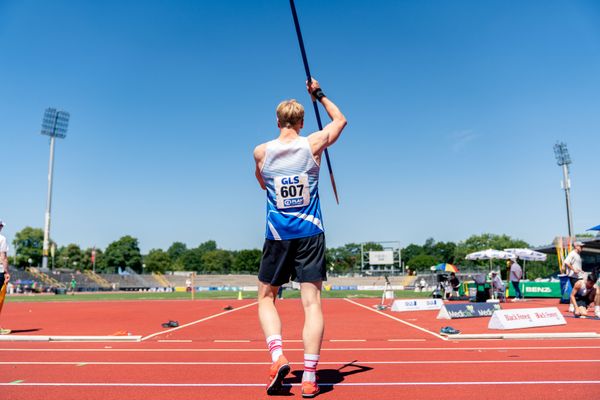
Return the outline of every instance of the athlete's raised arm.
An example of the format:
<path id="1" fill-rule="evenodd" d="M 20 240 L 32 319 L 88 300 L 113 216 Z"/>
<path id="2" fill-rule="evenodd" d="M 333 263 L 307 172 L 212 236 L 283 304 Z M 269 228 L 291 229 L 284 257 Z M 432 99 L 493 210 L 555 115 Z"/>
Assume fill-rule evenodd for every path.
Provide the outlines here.
<path id="1" fill-rule="evenodd" d="M 255 175 L 262 189 L 266 191 L 266 186 L 262 177 L 261 170 L 264 161 L 266 150 L 266 144 L 261 144 L 255 148 L 254 153 L 254 157 L 256 166 L 255 171 Z"/>
<path id="2" fill-rule="evenodd" d="M 308 136 L 311 146 L 311 150 L 316 157 L 320 157 L 323 150 L 336 142 L 347 124 L 347 121 L 345 117 L 339 109 L 329 98 L 325 96 L 319 85 L 318 81 L 312 78 L 311 83 L 307 82 L 307 89 L 313 100 L 319 100 L 324 107 L 331 120 L 323 129 Z"/>

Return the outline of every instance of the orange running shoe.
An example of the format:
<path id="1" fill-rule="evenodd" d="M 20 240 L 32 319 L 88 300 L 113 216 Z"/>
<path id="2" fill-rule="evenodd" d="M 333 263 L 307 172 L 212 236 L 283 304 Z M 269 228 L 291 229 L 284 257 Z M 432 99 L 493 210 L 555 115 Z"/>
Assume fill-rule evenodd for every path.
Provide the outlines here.
<path id="1" fill-rule="evenodd" d="M 290 366 L 288 361 L 285 356 L 281 355 L 276 362 L 271 365 L 270 370 L 269 382 L 267 386 L 267 394 L 272 395 L 276 393 L 281 390 L 283 380 L 290 371 Z"/>
<path id="2" fill-rule="evenodd" d="M 316 381 L 314 382 L 309 381 L 305 381 L 303 382 L 302 383 L 302 397 L 305 398 L 312 398 L 318 395 L 320 391 L 320 389 Z"/>

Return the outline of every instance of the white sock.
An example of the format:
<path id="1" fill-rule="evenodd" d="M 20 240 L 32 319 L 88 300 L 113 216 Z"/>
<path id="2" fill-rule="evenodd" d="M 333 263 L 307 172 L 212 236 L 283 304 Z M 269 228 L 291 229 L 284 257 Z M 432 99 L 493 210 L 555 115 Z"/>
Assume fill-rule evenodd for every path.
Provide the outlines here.
<path id="1" fill-rule="evenodd" d="M 570 304 L 569 307 L 569 312 L 574 312 L 575 310 L 574 306 L 572 305 L 574 304 Z"/>
<path id="2" fill-rule="evenodd" d="M 272 360 L 272 362 L 276 362 L 281 355 L 283 354 L 282 347 L 282 339 L 281 335 L 271 335 L 266 339 L 268 348 L 271 354 Z"/>
<path id="3" fill-rule="evenodd" d="M 600 315 L 600 306 L 595 306 L 595 313 L 596 315 Z"/>
<path id="4" fill-rule="evenodd" d="M 304 381 L 315 382 L 316 380 L 316 372 L 319 359 L 321 355 L 304 354 L 304 371 L 302 379 L 303 383 Z"/>

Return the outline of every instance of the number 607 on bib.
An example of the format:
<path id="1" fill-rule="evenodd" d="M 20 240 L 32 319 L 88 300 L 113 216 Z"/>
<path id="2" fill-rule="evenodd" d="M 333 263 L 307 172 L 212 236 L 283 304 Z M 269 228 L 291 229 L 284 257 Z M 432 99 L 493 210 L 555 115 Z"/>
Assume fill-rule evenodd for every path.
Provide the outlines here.
<path id="1" fill-rule="evenodd" d="M 277 208 L 282 209 L 307 206 L 310 202 L 310 192 L 307 174 L 300 174 L 302 175 L 286 176 L 278 176 L 274 178 L 274 182 Z"/>

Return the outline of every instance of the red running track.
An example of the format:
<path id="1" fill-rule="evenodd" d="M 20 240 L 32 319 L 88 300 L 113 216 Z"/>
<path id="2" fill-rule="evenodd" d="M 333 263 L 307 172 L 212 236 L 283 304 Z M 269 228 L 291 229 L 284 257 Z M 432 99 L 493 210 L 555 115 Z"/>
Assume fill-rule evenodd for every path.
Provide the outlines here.
<path id="1" fill-rule="evenodd" d="M 141 343 L 106 343 L 0 342 L 0 399 L 152 399 L 162 397 L 181 399 L 267 399 L 264 388 L 270 360 L 258 322 L 256 305 L 251 301 L 211 301 L 167 301 L 71 303 L 9 303 L 2 316 L 2 321 L 10 321 L 10 327 L 25 334 L 56 335 L 105 335 L 119 330 L 146 337 Z M 584 396 L 589 399 L 600 398 L 600 339 L 526 341 L 493 340 L 457 342 L 440 339 L 436 332 L 451 321 L 436 320 L 434 312 L 392 313 L 394 320 L 370 308 L 376 299 L 353 300 L 333 299 L 323 301 L 327 327 L 319 370 L 323 399 L 393 399 L 398 398 L 429 399 L 460 396 L 471 396 L 484 399 L 561 399 L 567 396 Z M 301 398 L 299 388 L 303 355 L 301 340 L 302 310 L 299 300 L 285 300 L 278 303 L 284 326 L 284 351 L 292 363 L 292 372 L 286 379 L 292 397 Z M 468 333 L 486 333 L 485 319 L 452 320 L 451 324 Z M 598 331 L 600 322 L 568 320 L 568 325 L 555 331 Z M 170 319 L 178 320 L 183 327 L 173 330 L 164 329 L 159 324 Z M 230 304 L 236 308 L 224 313 L 223 307 Z"/>

